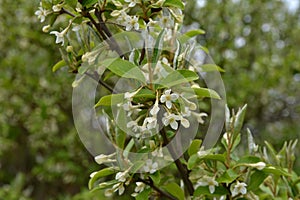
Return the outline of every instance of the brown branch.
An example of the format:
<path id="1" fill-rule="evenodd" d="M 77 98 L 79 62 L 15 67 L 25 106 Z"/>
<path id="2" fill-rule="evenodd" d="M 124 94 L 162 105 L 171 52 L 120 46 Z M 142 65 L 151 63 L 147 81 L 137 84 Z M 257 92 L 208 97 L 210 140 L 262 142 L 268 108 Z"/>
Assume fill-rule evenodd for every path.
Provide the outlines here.
<path id="1" fill-rule="evenodd" d="M 177 160 L 176 151 L 174 150 L 174 146 L 171 144 L 170 143 L 167 147 L 172 157 L 175 161 L 174 161 L 177 168 L 182 179 L 184 183 L 186 188 L 190 195 L 193 195 L 194 191 L 194 188 L 192 183 L 189 179 L 188 174 L 189 174 L 188 170 L 185 165 L 183 165 L 179 157 Z M 164 129 L 161 129 L 161 134 L 163 138 L 163 140 L 166 146 L 169 142 L 169 141 L 167 137 L 166 133 Z"/>
<path id="2" fill-rule="evenodd" d="M 102 80 L 96 72 L 95 73 L 94 75 L 90 74 L 87 72 L 85 72 L 86 75 L 96 81 L 103 86 L 112 93 L 114 92 L 113 88 L 112 88 L 106 83 Z"/>
<path id="3" fill-rule="evenodd" d="M 152 188 L 157 191 L 160 195 L 172 200 L 177 200 L 177 198 L 176 198 L 170 194 L 166 192 L 165 192 L 157 187 L 158 186 L 155 186 L 152 180 L 147 181 L 143 179 L 139 178 L 138 179 L 137 181 L 143 182 L 144 183 Z"/>

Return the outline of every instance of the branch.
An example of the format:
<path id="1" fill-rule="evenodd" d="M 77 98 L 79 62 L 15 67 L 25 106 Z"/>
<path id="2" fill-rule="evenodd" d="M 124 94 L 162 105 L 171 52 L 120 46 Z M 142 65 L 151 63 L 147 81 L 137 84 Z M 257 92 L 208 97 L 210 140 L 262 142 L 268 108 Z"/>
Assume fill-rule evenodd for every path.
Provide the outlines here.
<path id="1" fill-rule="evenodd" d="M 97 75 L 96 71 L 94 77 L 93 75 L 88 73 L 89 72 L 85 72 L 85 74 L 91 78 L 96 81 L 103 86 L 112 93 L 114 92 L 113 88 L 112 88 L 100 78 L 98 74 Z"/>
<path id="2" fill-rule="evenodd" d="M 166 192 L 163 191 L 156 186 L 154 185 L 152 180 L 147 181 L 143 179 L 139 178 L 138 177 L 138 181 L 142 182 L 149 186 L 155 190 L 160 194 L 165 197 L 172 200 L 177 200 L 177 198 L 176 198 L 170 194 Z"/>
<path id="3" fill-rule="evenodd" d="M 194 188 L 192 182 L 189 180 L 188 175 L 188 170 L 185 165 L 184 166 L 180 160 L 180 158 L 176 159 L 176 154 L 174 148 L 175 147 L 171 144 L 167 146 L 167 147 L 172 157 L 175 161 L 174 161 L 181 177 L 186 187 L 186 188 L 190 195 L 193 195 L 194 191 Z M 163 138 L 164 143 L 167 145 L 169 142 L 168 138 L 167 137 L 166 133 L 164 129 L 161 129 L 161 133 Z"/>

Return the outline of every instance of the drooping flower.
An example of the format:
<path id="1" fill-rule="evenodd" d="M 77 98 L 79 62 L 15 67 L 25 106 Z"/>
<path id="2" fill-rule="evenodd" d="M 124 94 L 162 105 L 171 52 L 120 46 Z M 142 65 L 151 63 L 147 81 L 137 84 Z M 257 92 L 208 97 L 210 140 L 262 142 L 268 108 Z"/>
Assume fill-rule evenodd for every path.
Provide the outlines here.
<path id="1" fill-rule="evenodd" d="M 209 188 L 210 193 L 213 194 L 215 191 L 215 186 L 218 186 L 219 185 L 217 181 L 215 181 L 214 177 L 210 177 L 205 175 L 204 177 L 197 181 L 196 187 L 197 186 L 208 186 Z"/>
<path id="2" fill-rule="evenodd" d="M 160 101 L 161 103 L 165 103 L 168 109 L 169 107 L 169 110 L 172 106 L 172 102 L 176 101 L 178 99 L 179 95 L 176 93 L 172 93 L 171 95 L 171 89 L 167 89 L 169 90 L 165 90 L 163 95 L 160 97 Z"/>
<path id="3" fill-rule="evenodd" d="M 232 197 L 233 197 L 239 194 L 245 195 L 247 192 L 247 185 L 246 183 L 237 181 L 237 182 L 232 188 L 231 186 L 230 192 L 231 190 Z"/>
<path id="4" fill-rule="evenodd" d="M 172 129 L 177 130 L 178 128 L 178 123 L 177 121 L 181 120 L 181 116 L 173 114 L 174 113 L 165 113 L 163 118 L 162 119 L 163 124 L 166 126 L 170 125 Z"/>
<path id="5" fill-rule="evenodd" d="M 119 183 L 115 184 L 112 188 L 113 192 L 119 191 L 118 192 L 118 194 L 121 195 L 123 194 L 125 190 L 124 183 Z"/>
<path id="6" fill-rule="evenodd" d="M 143 168 L 145 172 L 149 172 L 151 174 L 155 173 L 158 169 L 158 164 L 157 162 L 153 162 L 151 159 L 147 159 L 149 160 L 146 160 L 145 166 Z"/>
<path id="7" fill-rule="evenodd" d="M 132 128 L 133 131 L 136 132 L 139 130 L 139 126 L 137 122 L 138 121 L 131 121 L 127 123 L 127 128 Z"/>
<path id="8" fill-rule="evenodd" d="M 157 118 L 155 117 L 148 117 L 144 119 L 143 127 L 145 127 L 149 130 L 150 130 L 154 128 L 156 128 L 157 124 Z"/>
<path id="9" fill-rule="evenodd" d="M 56 12 L 60 12 L 62 8 L 62 4 L 56 4 L 58 5 L 53 5 L 52 8 L 53 11 Z"/>
<path id="10" fill-rule="evenodd" d="M 129 176 L 128 171 L 123 171 L 125 172 L 118 172 L 115 177 L 116 180 L 120 182 L 126 182 L 126 180 Z"/>
<path id="11" fill-rule="evenodd" d="M 207 117 L 208 116 L 207 113 L 202 112 L 200 113 L 192 112 L 192 115 L 195 116 L 198 122 L 198 123 L 203 124 L 204 122 L 203 117 Z"/>
<path id="12" fill-rule="evenodd" d="M 190 122 L 182 116 L 181 117 L 180 121 L 182 125 L 186 128 L 188 128 L 190 126 Z"/>
<path id="13" fill-rule="evenodd" d="M 150 114 L 153 116 L 157 115 L 157 113 L 158 113 L 160 109 L 158 104 L 158 100 L 156 100 L 154 105 L 150 111 Z"/>
<path id="14" fill-rule="evenodd" d="M 113 162 L 117 161 L 115 159 L 111 159 L 115 156 L 115 153 L 108 155 L 101 154 L 97 156 L 94 158 L 96 162 L 96 163 L 100 164 Z"/>
<path id="15" fill-rule="evenodd" d="M 139 28 L 138 17 L 136 16 L 126 16 L 126 22 L 125 27 L 126 25 L 126 31 L 129 31 L 133 29 L 138 30 Z"/>
<path id="16" fill-rule="evenodd" d="M 39 8 L 38 6 L 38 10 L 35 12 L 35 16 L 36 14 L 37 16 L 40 21 L 40 22 L 44 22 L 46 17 L 49 13 L 49 11 L 43 8 L 41 3 Z"/>
<path id="17" fill-rule="evenodd" d="M 145 189 L 146 185 L 142 182 L 136 182 L 135 192 L 132 194 L 130 195 L 134 197 L 135 197 L 141 192 Z"/>
<path id="18" fill-rule="evenodd" d="M 262 162 L 257 162 L 259 163 L 255 163 L 247 164 L 247 166 L 257 168 L 255 169 L 261 170 L 265 168 L 266 167 L 266 163 Z"/>
<path id="19" fill-rule="evenodd" d="M 56 37 L 56 42 L 57 44 L 62 43 L 62 47 L 64 44 L 64 37 L 68 29 L 66 29 L 61 32 L 55 31 L 51 31 L 50 34 L 54 34 Z"/>

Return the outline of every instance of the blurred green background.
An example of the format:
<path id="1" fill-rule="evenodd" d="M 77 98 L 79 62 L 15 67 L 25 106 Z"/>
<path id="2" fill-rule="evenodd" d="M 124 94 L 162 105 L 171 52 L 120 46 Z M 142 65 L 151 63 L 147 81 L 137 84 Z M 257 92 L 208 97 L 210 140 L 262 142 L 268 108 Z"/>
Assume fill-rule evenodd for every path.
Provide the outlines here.
<path id="1" fill-rule="evenodd" d="M 6 0 L 0 0 L 0 7 L 0 161 L 0 199 L 103 199 L 102 194 L 90 194 L 87 190 L 87 183 L 91 172 L 97 169 L 92 157 L 86 150 L 80 141 L 73 124 L 71 105 L 72 83 L 74 76 L 63 69 L 55 73 L 51 73 L 51 66 L 61 58 L 57 47 L 54 43 L 55 38 L 41 31 L 42 26 L 34 15 L 39 3 L 23 0 L 12 1 Z M 285 140 L 299 138 L 300 122 L 300 88 L 300 7 L 291 3 L 300 1 L 259 1 L 249 0 L 245 1 L 235 0 L 189 0 L 187 3 L 185 25 L 206 30 L 206 34 L 198 38 L 198 41 L 209 49 L 215 62 L 227 71 L 222 75 L 226 88 L 229 107 L 236 108 L 247 103 L 248 109 L 245 127 L 249 127 L 253 131 L 256 141 L 262 145 L 265 139 L 279 148 Z M 300 174 L 300 165 L 298 159 L 296 170 Z M 298 157 L 300 152 L 298 144 Z"/>

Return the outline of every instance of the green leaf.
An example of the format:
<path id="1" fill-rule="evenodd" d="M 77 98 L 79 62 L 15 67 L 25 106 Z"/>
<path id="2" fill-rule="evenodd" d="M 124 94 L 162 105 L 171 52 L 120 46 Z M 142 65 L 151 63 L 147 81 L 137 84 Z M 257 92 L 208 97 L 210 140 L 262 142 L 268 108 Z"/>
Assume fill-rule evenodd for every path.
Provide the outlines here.
<path id="1" fill-rule="evenodd" d="M 135 162 L 131 168 L 131 172 L 134 174 L 135 173 L 145 165 L 145 161 L 139 161 Z"/>
<path id="2" fill-rule="evenodd" d="M 240 131 L 242 127 L 244 120 L 245 115 L 247 106 L 247 104 L 240 109 L 238 111 L 235 117 L 234 126 L 234 137 L 237 137 L 237 135 Z"/>
<path id="3" fill-rule="evenodd" d="M 146 80 L 142 72 L 137 66 L 130 62 L 126 60 L 122 60 L 121 58 L 116 58 L 118 59 L 108 59 L 103 62 L 103 65 L 107 67 L 110 71 L 121 77 L 135 79 L 141 81 L 142 83 L 146 83 Z"/>
<path id="4" fill-rule="evenodd" d="M 152 189 L 150 188 L 146 189 L 145 189 L 134 198 L 137 200 L 144 200 L 148 199 L 150 193 Z"/>
<path id="5" fill-rule="evenodd" d="M 189 159 L 188 162 L 188 166 L 187 164 L 188 168 L 189 169 L 193 169 L 193 168 L 196 164 L 199 159 L 197 154 L 193 154 Z"/>
<path id="6" fill-rule="evenodd" d="M 217 180 L 219 183 L 224 183 L 228 184 L 233 182 L 239 175 L 233 170 L 231 169 L 229 169 L 223 173 Z"/>
<path id="7" fill-rule="evenodd" d="M 197 187 L 197 188 L 194 192 L 193 196 L 196 197 L 198 197 L 204 195 L 212 196 L 213 195 L 224 195 L 228 194 L 228 190 L 225 190 L 227 189 L 221 186 L 217 187 L 215 187 L 215 191 L 212 195 L 210 192 L 208 186 L 199 186 L 201 187 Z"/>
<path id="8" fill-rule="evenodd" d="M 290 176 L 292 175 L 283 169 L 278 167 L 270 166 L 268 167 L 266 167 L 262 170 L 260 170 L 266 173 L 271 174 L 272 174 L 280 176 Z"/>
<path id="9" fill-rule="evenodd" d="M 187 42 L 189 39 L 198 35 L 205 34 L 205 31 L 201 29 L 197 29 L 189 31 L 184 34 L 180 36 L 178 40 L 183 44 Z"/>
<path id="10" fill-rule="evenodd" d="M 225 72 L 225 70 L 218 66 L 214 64 L 204 64 L 200 66 L 201 70 L 201 71 L 206 72 L 217 71 L 221 72 Z"/>
<path id="11" fill-rule="evenodd" d="M 82 6 L 87 7 L 92 5 L 98 2 L 98 0 L 82 0 Z"/>
<path id="12" fill-rule="evenodd" d="M 124 94 L 110 94 L 112 95 L 107 95 L 102 97 L 96 104 L 95 107 L 102 106 L 108 106 L 115 105 L 122 102 L 124 98 Z"/>
<path id="13" fill-rule="evenodd" d="M 62 60 L 58 62 L 52 67 L 52 72 L 54 72 L 63 67 L 67 66 L 66 62 L 64 61 L 66 60 Z"/>
<path id="14" fill-rule="evenodd" d="M 116 134 L 116 144 L 120 149 L 124 149 L 126 137 L 127 136 L 125 132 L 120 129 L 117 129 Z"/>
<path id="15" fill-rule="evenodd" d="M 242 163 L 249 164 L 257 163 L 262 161 L 259 157 L 253 156 L 246 156 L 242 157 L 240 160 L 239 159 L 237 163 L 240 164 Z"/>
<path id="16" fill-rule="evenodd" d="M 139 103 L 146 102 L 144 101 L 152 100 L 156 98 L 155 94 L 152 90 L 146 89 L 142 89 L 133 97 L 133 101 Z"/>
<path id="17" fill-rule="evenodd" d="M 194 91 L 198 98 L 203 98 L 205 97 L 217 99 L 221 99 L 221 98 L 216 91 L 212 90 L 213 89 L 203 88 L 193 88 Z"/>
<path id="18" fill-rule="evenodd" d="M 248 190 L 250 191 L 252 190 L 254 191 L 258 189 L 259 187 L 263 182 L 268 175 L 268 174 L 265 173 L 259 170 L 256 170 L 250 177 L 250 182 L 248 186 Z"/>
<path id="19" fill-rule="evenodd" d="M 163 29 L 158 36 L 157 40 L 156 41 L 154 51 L 153 49 L 152 63 L 156 64 L 158 60 L 162 50 L 163 41 L 165 32 L 165 30 Z"/>
<path id="20" fill-rule="evenodd" d="M 166 190 L 166 191 L 172 195 L 180 200 L 184 200 L 185 199 L 184 192 L 179 185 L 173 182 L 171 183 L 170 183 L 162 187 Z"/>
<path id="21" fill-rule="evenodd" d="M 161 176 L 160 175 L 160 171 L 157 171 L 153 174 L 149 174 L 149 176 L 153 181 L 157 186 L 160 182 Z"/>
<path id="22" fill-rule="evenodd" d="M 184 9 L 184 5 L 181 0 L 166 0 L 163 5 L 165 7 L 175 7 L 183 10 Z"/>
<path id="23" fill-rule="evenodd" d="M 198 139 L 194 139 L 196 140 L 193 140 L 188 150 L 188 155 L 191 156 L 197 153 L 199 150 L 202 143 L 202 140 Z"/>
<path id="24" fill-rule="evenodd" d="M 73 8 L 75 8 L 77 4 L 77 0 L 65 0 L 64 2 L 68 5 Z"/>
<path id="25" fill-rule="evenodd" d="M 188 70 L 178 70 L 171 72 L 166 78 L 161 81 L 160 81 L 156 84 L 158 84 L 162 85 L 158 88 L 163 88 L 167 87 L 167 88 L 184 83 L 187 83 L 191 81 L 197 80 L 199 77 L 195 72 Z"/>
<path id="26" fill-rule="evenodd" d="M 96 173 L 89 181 L 88 185 L 89 189 L 92 189 L 94 185 L 95 182 L 100 178 L 113 174 L 116 172 L 113 168 L 105 168 L 101 170 Z"/>
<path id="27" fill-rule="evenodd" d="M 214 160 L 219 161 L 223 163 L 225 162 L 225 155 L 223 154 L 208 154 L 210 155 L 206 155 L 200 158 L 200 159 L 209 160 Z"/>
<path id="28" fill-rule="evenodd" d="M 130 152 L 135 143 L 133 137 L 126 146 L 126 147 L 123 152 L 123 156 L 126 158 L 128 158 L 128 155 Z"/>

